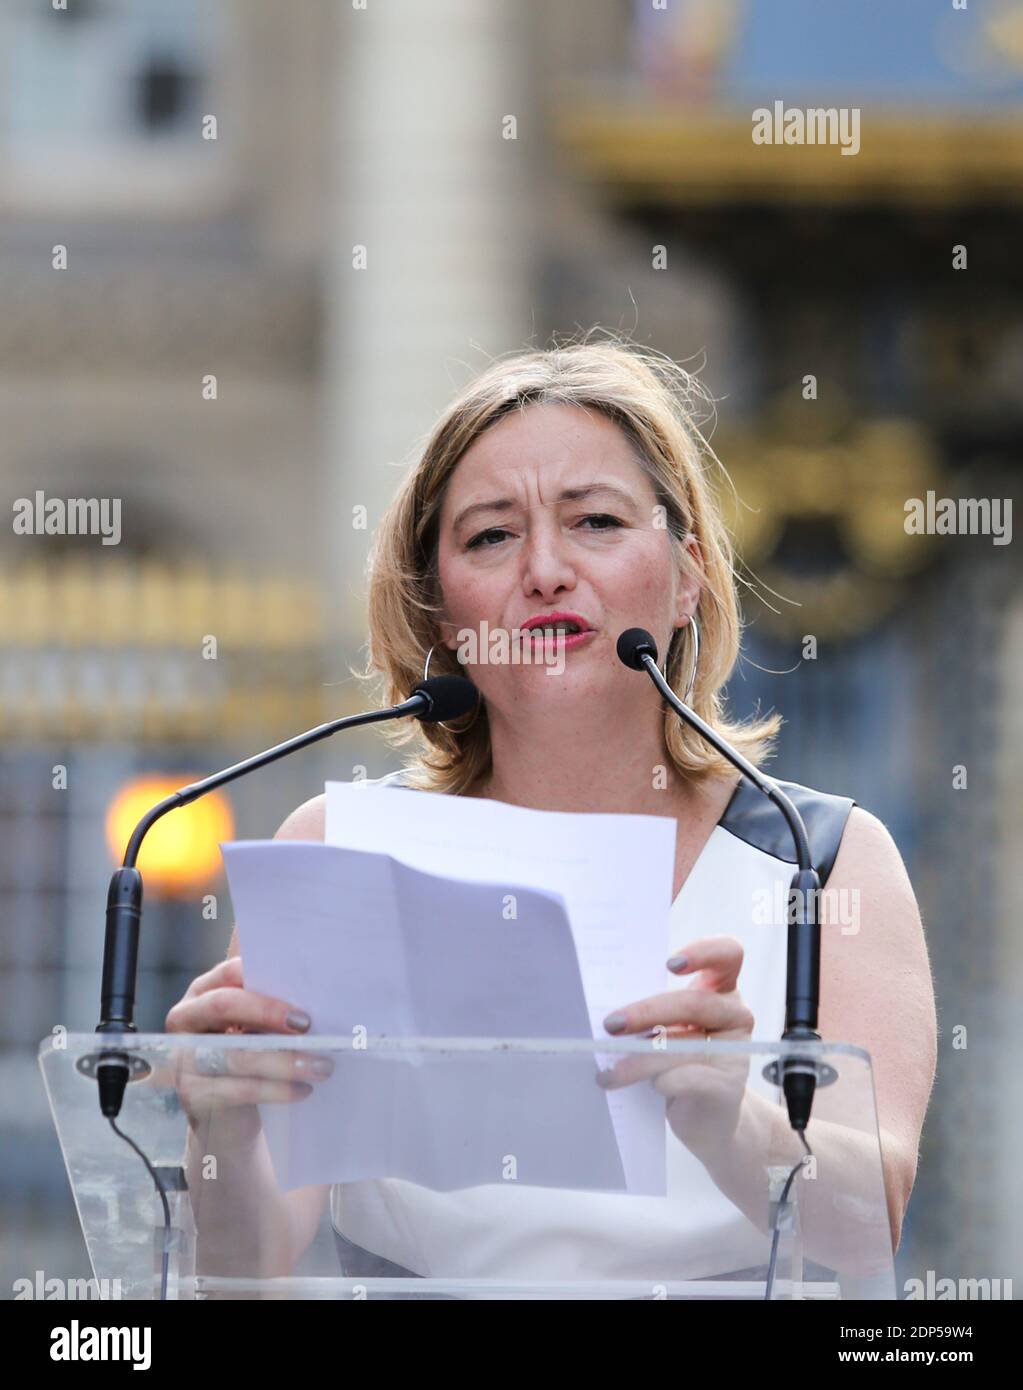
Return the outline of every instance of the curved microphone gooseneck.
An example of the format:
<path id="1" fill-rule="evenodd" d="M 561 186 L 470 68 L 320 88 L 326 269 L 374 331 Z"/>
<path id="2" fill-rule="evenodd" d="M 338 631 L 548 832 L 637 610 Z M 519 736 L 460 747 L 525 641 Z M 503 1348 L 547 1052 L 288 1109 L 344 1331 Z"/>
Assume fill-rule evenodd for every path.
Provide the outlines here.
<path id="1" fill-rule="evenodd" d="M 638 627 L 621 633 L 616 648 L 620 660 L 631 669 L 646 670 L 656 686 L 678 714 L 778 807 L 787 821 L 795 847 L 797 869 L 790 888 L 790 919 L 788 924 L 785 1026 L 781 1041 L 819 1041 L 818 1024 L 820 970 L 820 929 L 815 908 L 821 884 L 813 864 L 805 825 L 794 803 L 771 778 L 764 775 L 676 696 L 657 666 L 657 645 L 650 633 Z M 801 1135 L 809 1122 L 816 1086 L 836 1080 L 834 1070 L 808 1057 L 788 1056 L 765 1067 L 765 1078 L 783 1087 L 791 1128 Z"/>
<path id="2" fill-rule="evenodd" d="M 412 715 L 424 722 L 451 721 L 472 710 L 479 698 L 479 691 L 469 679 L 456 675 L 442 675 L 418 682 L 409 698 L 400 704 L 331 721 L 176 791 L 145 813 L 131 834 L 122 864 L 112 875 L 108 893 L 101 993 L 101 1019 L 95 1032 L 106 1035 L 136 1032 L 134 1017 L 138 952 L 144 884 L 136 863 L 143 838 L 155 822 L 168 812 L 188 804 L 216 788 L 342 730 Z M 151 1068 L 141 1057 L 111 1048 L 79 1059 L 78 1068 L 85 1074 L 97 1078 L 101 1111 L 110 1120 L 118 1116 L 128 1080 L 146 1075 Z"/>

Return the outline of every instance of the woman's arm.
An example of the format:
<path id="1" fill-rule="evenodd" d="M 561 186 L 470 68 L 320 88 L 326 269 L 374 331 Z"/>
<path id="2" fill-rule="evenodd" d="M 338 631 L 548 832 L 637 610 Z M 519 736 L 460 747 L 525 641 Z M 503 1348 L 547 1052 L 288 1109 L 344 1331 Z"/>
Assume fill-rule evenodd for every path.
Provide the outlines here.
<path id="1" fill-rule="evenodd" d="M 821 1003 L 818 1028 L 823 1040 L 855 1044 L 871 1054 L 885 1192 L 893 1252 L 898 1249 L 903 1221 L 916 1176 L 920 1135 L 935 1074 L 937 1026 L 933 983 L 920 914 L 901 855 L 883 823 L 861 808 L 853 807 L 823 898 L 852 911 L 832 911 L 821 927 Z M 843 1121 L 843 1089 L 840 1085 L 817 1089 L 808 1136 L 820 1177 L 800 1185 L 810 1257 L 829 1265 L 856 1256 L 856 1232 L 830 1204 L 838 1194 L 848 1210 L 869 1211 L 873 1200 L 874 1135 L 853 1129 Z M 716 1167 L 715 1182 L 763 1230 L 764 1204 L 757 1159 L 770 1153 L 772 1163 L 797 1163 L 804 1152 L 783 1108 L 747 1091 L 735 1142 L 700 1156 Z M 878 1232 L 859 1232 L 863 1247 L 878 1249 Z"/>
<path id="2" fill-rule="evenodd" d="M 826 889 L 844 892 L 855 910 L 851 927 L 825 923 L 821 931 L 821 999 L 818 1030 L 824 1040 L 856 1044 L 871 1053 L 883 1160 L 896 1249 L 900 1240 L 902 1222 L 916 1176 L 920 1139 L 936 1071 L 937 1025 L 934 986 L 921 917 L 904 862 L 887 828 L 875 817 L 858 806 L 852 809 Z M 830 1100 L 826 1089 L 818 1093 L 819 1113 L 826 1116 Z"/>
<path id="3" fill-rule="evenodd" d="M 850 925 L 822 924 L 822 1002 L 818 1027 L 825 1041 L 855 1043 L 871 1053 L 892 1249 L 896 1249 L 915 1176 L 920 1135 L 935 1072 L 936 1022 L 933 986 L 919 912 L 901 857 L 884 825 L 859 808 L 852 810 L 826 891 L 845 890 L 853 913 Z M 621 1059 L 604 1084 L 622 1085 L 648 1078 L 668 1100 L 668 1120 L 681 1140 L 699 1157 L 718 1186 L 760 1230 L 767 1230 L 765 1164 L 796 1164 L 805 1150 L 789 1127 L 785 1110 L 746 1088 L 746 1058 L 702 1064 L 700 1058 L 673 1059 L 657 1053 Z M 871 1262 L 885 1233 L 875 1221 L 857 1232 L 842 1211 L 869 1214 L 877 1199 L 870 1161 L 875 1137 L 843 1123 L 842 1087 L 817 1089 L 808 1137 L 821 1176 L 798 1189 L 806 1217 L 807 1255 L 824 1263 Z M 688 943 L 686 973 L 700 976 L 692 989 L 676 990 L 628 1006 L 619 1036 L 661 1026 L 671 1034 L 748 1039 L 754 1021 L 738 990 L 743 954 L 740 942 L 726 936 Z"/>
<path id="4" fill-rule="evenodd" d="M 218 1124 L 211 1127 L 217 1138 L 211 1141 L 209 1128 L 189 1126 L 184 1167 L 193 1197 L 197 1236 L 197 1273 L 227 1277 L 266 1278 L 293 1274 L 296 1264 L 315 1236 L 329 1187 L 307 1187 L 282 1195 L 277 1185 L 263 1133 L 231 1135 L 227 1125 Z M 216 1161 L 215 1181 L 208 1181 L 211 1158 Z"/>

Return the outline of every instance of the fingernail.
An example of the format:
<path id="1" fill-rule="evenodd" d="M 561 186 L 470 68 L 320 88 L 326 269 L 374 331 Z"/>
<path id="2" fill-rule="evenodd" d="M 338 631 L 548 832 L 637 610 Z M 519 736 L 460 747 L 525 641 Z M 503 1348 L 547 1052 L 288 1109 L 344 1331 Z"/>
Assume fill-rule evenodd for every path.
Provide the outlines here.
<path id="1" fill-rule="evenodd" d="M 330 1059 L 321 1057 L 303 1058 L 296 1059 L 296 1067 L 298 1071 L 323 1077 L 333 1074 L 334 1066 Z"/>
<path id="2" fill-rule="evenodd" d="M 598 1071 L 596 1079 L 599 1086 L 605 1089 L 611 1089 L 614 1085 L 614 1078 L 612 1069 L 604 1071 Z"/>
<path id="3" fill-rule="evenodd" d="M 617 1033 L 623 1031 L 627 1024 L 627 1020 L 625 1014 L 620 1012 L 614 1012 L 605 1018 L 603 1025 L 608 1032 L 613 1033 Z"/>
<path id="4" fill-rule="evenodd" d="M 684 969 L 688 964 L 688 958 L 682 954 L 670 957 L 667 962 L 667 968 L 672 971 L 678 971 Z"/>
<path id="5" fill-rule="evenodd" d="M 286 1017 L 286 1022 L 289 1028 L 300 1031 L 305 1031 L 311 1026 L 311 1019 L 307 1014 L 301 1011 L 290 1011 Z"/>

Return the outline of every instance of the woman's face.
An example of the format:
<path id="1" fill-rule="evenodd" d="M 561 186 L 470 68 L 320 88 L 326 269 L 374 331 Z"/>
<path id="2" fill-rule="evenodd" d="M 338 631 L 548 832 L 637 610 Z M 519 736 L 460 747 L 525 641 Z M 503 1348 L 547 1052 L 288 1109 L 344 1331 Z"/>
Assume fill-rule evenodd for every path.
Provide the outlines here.
<path id="1" fill-rule="evenodd" d="M 464 663 L 490 706 L 510 715 L 516 700 L 579 698 L 633 692 L 641 678 L 618 661 L 615 642 L 626 628 L 642 626 L 656 638 L 661 665 L 672 634 L 697 608 L 699 585 L 678 571 L 671 543 L 651 482 L 633 457 L 628 438 L 606 415 L 569 404 L 532 405 L 506 416 L 477 439 L 460 460 L 449 481 L 439 520 L 439 568 L 444 606 L 443 641 L 451 650 L 465 652 L 465 632 L 476 633 L 480 658 L 501 631 L 508 633 L 508 659 Z M 517 635 L 533 619 L 559 612 L 574 614 L 592 633 L 579 642 L 556 642 L 516 653 Z M 691 552 L 700 560 L 695 541 L 688 542 Z M 586 496 L 565 496 L 585 488 Z"/>

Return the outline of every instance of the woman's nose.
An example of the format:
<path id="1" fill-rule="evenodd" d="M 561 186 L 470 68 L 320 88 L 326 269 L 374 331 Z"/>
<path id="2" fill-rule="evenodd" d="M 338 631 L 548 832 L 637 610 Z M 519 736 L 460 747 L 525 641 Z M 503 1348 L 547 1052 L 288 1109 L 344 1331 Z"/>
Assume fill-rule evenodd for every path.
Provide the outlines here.
<path id="1" fill-rule="evenodd" d="M 569 555 L 567 542 L 557 529 L 541 528 L 543 534 L 530 534 L 522 551 L 523 559 L 523 586 L 526 593 L 552 594 L 558 590 L 575 587 L 575 571 Z"/>

